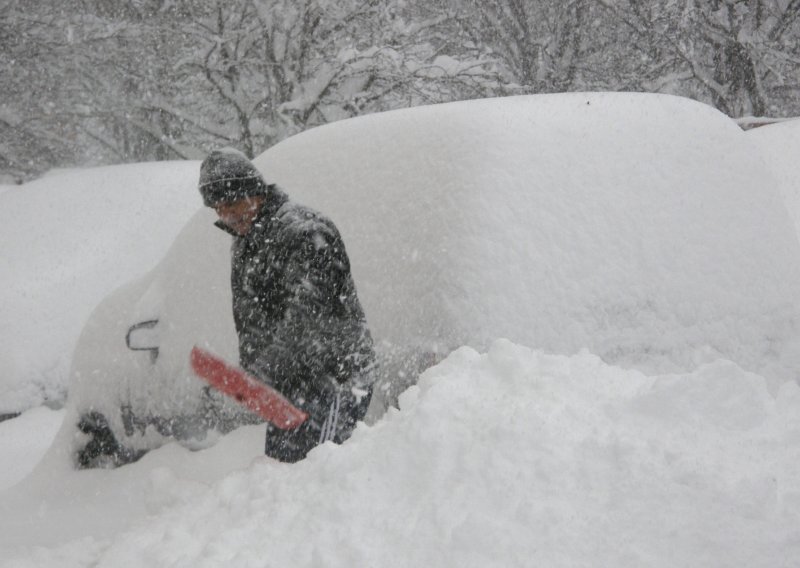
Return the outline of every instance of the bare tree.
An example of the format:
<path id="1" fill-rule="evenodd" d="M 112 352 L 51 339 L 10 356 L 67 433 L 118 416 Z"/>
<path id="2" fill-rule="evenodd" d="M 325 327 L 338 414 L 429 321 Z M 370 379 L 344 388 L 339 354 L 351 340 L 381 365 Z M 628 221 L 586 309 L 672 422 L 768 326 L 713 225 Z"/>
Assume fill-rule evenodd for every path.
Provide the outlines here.
<path id="1" fill-rule="evenodd" d="M 437 0 L 439 10 L 450 12 L 451 35 L 465 39 L 465 45 L 480 52 L 482 57 L 492 60 L 504 82 L 500 90 L 507 93 L 540 92 L 560 92 L 589 88 L 596 83 L 593 72 L 597 38 L 592 34 L 595 5 L 582 0 L 486 0 Z"/>
<path id="2" fill-rule="evenodd" d="M 3 47 L 3 55 L 0 59 L 0 168 L 6 180 L 22 181 L 30 172 L 40 171 L 52 165 L 79 159 L 79 153 L 75 151 L 76 132 L 73 125 L 60 113 L 63 77 L 60 65 L 63 56 L 62 41 L 51 34 L 58 16 L 47 10 L 40 11 L 20 0 L 6 0 L 0 9 L 0 43 Z"/>
<path id="3" fill-rule="evenodd" d="M 474 78 L 474 63 L 441 58 L 435 47 L 423 37 L 424 26 L 413 26 L 386 0 L 343 0 L 335 3 L 318 0 L 219 0 L 197 10 L 174 31 L 195 40 L 190 50 L 175 67 L 176 76 L 189 92 L 182 93 L 180 111 L 176 105 L 159 104 L 161 109 L 179 119 L 185 128 L 208 145 L 223 142 L 239 145 L 250 156 L 286 137 L 316 125 L 377 110 L 454 99 L 454 91 Z"/>
<path id="4" fill-rule="evenodd" d="M 639 56 L 645 64 L 647 81 L 644 85 L 647 90 L 666 91 L 690 96 L 709 103 L 731 116 L 797 113 L 800 109 L 798 102 L 798 75 L 800 60 L 799 28 L 800 0 L 684 0 L 657 4 L 643 3 L 632 0 L 594 0 L 614 23 L 630 35 L 629 57 Z"/>
<path id="5" fill-rule="evenodd" d="M 671 0 L 665 3 L 633 0 L 237 0 L 0 0 L 0 75 L 0 172 L 8 179 L 21 179 L 55 166 L 200 157 L 215 145 L 234 145 L 253 156 L 286 137 L 310 127 L 369 112 L 469 98 L 523 93 L 589 90 L 624 90 L 673 93 L 708 102 L 731 116 L 799 114 L 800 0 Z"/>

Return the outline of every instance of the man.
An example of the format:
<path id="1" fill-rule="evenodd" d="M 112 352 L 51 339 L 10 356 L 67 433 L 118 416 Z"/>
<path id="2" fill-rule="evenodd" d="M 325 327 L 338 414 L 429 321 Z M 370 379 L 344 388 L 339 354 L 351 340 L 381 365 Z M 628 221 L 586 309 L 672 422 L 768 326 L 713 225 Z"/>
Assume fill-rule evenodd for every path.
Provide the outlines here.
<path id="1" fill-rule="evenodd" d="M 267 425 L 266 454 L 282 461 L 293 462 L 303 459 L 311 448 L 329 439 L 339 444 L 347 439 L 369 405 L 375 357 L 363 310 L 358 300 L 342 238 L 332 222 L 317 212 L 292 202 L 275 184 L 268 184 L 247 158 L 233 149 L 213 152 L 201 164 L 199 187 L 205 205 L 215 209 L 219 217 L 216 225 L 233 235 L 231 280 L 234 318 L 239 341 L 240 364 L 243 368 L 281 393 L 310 416 L 301 427 L 286 431 Z"/>

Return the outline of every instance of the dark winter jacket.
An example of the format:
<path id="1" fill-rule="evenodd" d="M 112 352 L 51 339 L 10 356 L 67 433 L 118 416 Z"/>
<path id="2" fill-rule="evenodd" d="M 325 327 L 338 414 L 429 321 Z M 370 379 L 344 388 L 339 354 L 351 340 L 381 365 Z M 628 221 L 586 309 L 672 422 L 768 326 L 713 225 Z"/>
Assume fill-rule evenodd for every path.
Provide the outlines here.
<path id="1" fill-rule="evenodd" d="M 366 388 L 371 382 L 375 356 L 364 313 L 358 300 L 342 238 L 332 222 L 317 212 L 291 202 L 277 186 L 268 185 L 267 198 L 249 233 L 244 236 L 235 236 L 232 251 L 232 272 L 233 312 L 239 339 L 240 362 L 243 367 L 278 390 L 293 402 L 313 415 L 318 413 L 318 402 L 340 388 Z"/>

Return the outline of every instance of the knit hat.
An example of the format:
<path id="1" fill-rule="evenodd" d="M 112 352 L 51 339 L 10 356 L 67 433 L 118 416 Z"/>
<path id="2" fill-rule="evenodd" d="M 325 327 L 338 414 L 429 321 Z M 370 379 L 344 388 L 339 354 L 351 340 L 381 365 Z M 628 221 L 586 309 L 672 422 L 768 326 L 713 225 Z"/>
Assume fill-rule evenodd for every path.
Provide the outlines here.
<path id="1" fill-rule="evenodd" d="M 261 174 L 245 156 L 233 148 L 213 151 L 202 163 L 200 168 L 199 189 L 205 205 L 211 207 L 223 203 L 227 203 L 248 197 L 267 194 L 268 186 Z"/>

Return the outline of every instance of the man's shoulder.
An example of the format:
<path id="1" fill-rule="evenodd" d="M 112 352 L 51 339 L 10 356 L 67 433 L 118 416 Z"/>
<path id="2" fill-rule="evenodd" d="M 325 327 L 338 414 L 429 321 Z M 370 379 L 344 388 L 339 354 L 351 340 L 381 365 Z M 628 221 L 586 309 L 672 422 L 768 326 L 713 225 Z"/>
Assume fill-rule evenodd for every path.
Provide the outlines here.
<path id="1" fill-rule="evenodd" d="M 332 220 L 325 215 L 310 207 L 290 201 L 287 201 L 279 210 L 276 215 L 279 226 L 279 230 L 287 236 L 299 238 L 311 236 L 315 234 L 324 233 L 338 238 L 339 234 L 337 229 Z"/>

